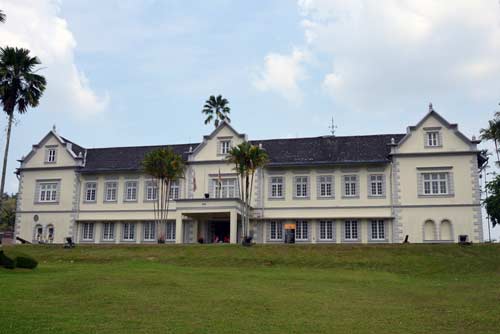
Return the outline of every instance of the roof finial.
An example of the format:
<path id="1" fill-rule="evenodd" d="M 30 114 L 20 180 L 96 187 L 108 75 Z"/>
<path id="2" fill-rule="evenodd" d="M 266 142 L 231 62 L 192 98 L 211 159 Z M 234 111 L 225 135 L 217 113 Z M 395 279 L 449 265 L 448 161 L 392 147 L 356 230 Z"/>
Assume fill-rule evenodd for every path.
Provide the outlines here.
<path id="1" fill-rule="evenodd" d="M 429 105 L 429 112 L 430 112 L 434 111 L 432 102 L 430 102 Z"/>
<path id="2" fill-rule="evenodd" d="M 56 124 L 53 124 L 52 131 L 55 132 L 56 132 Z"/>

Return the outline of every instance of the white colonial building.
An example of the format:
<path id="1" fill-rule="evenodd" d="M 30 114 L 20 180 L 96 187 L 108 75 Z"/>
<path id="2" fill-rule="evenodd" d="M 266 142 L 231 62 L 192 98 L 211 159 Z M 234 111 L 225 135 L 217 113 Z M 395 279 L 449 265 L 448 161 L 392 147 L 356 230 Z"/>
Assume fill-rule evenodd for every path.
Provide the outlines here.
<path id="1" fill-rule="evenodd" d="M 257 140 L 250 141 L 267 151 L 270 160 L 266 167 L 256 173 L 252 206 L 251 229 L 256 243 L 283 243 L 285 224 L 294 227 L 296 243 L 401 243 L 407 235 L 410 242 L 457 242 L 462 235 L 469 241 L 481 242 L 483 238 L 478 171 L 485 159 L 477 149 L 478 141 L 469 139 L 432 109 L 417 125 L 408 127 L 407 133 L 358 136 L 325 136 L 306 138 Z M 161 146 L 122 147 L 87 149 L 69 140 L 52 130 L 20 161 L 17 218 L 15 229 L 16 236 L 28 241 L 63 243 L 68 236 L 78 243 L 156 243 L 160 237 L 171 243 L 209 243 L 215 240 L 226 240 L 236 244 L 240 239 L 241 204 L 238 198 L 238 179 L 231 164 L 224 162 L 228 148 L 248 139 L 223 121 L 220 126 L 198 143 L 169 145 L 186 160 L 185 178 L 172 186 L 172 199 L 168 223 L 160 229 L 161 237 L 154 222 L 153 201 L 155 192 L 150 178 L 141 171 L 141 163 L 146 153 Z"/>

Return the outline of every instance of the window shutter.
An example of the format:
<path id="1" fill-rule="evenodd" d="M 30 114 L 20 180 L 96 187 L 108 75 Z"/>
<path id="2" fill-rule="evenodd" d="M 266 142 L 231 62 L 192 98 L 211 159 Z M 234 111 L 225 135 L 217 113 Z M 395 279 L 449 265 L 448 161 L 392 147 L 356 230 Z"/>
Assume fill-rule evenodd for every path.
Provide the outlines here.
<path id="1" fill-rule="evenodd" d="M 382 196 L 386 197 L 386 175 L 384 174 L 382 174 Z"/>
<path id="2" fill-rule="evenodd" d="M 316 197 L 319 198 L 321 197 L 321 191 L 320 186 L 321 186 L 320 184 L 322 176 L 317 176 L 316 179 Z"/>
<path id="3" fill-rule="evenodd" d="M 451 171 L 447 173 L 448 191 L 448 192 L 450 195 L 454 195 L 454 184 L 453 171 L 452 173 Z"/>
<path id="4" fill-rule="evenodd" d="M 340 196 L 344 196 L 346 195 L 345 188 L 346 176 L 342 176 L 341 179 L 341 189 L 342 195 Z"/>
<path id="5" fill-rule="evenodd" d="M 295 175 L 293 178 L 293 198 L 297 197 L 297 178 Z"/>
<path id="6" fill-rule="evenodd" d="M 34 203 L 39 202 L 40 196 L 40 182 L 36 182 L 35 192 L 34 199 Z"/>
<path id="7" fill-rule="evenodd" d="M 59 203 L 61 188 L 61 181 L 59 181 L 57 182 L 56 193 L 56 202 Z M 96 189 L 96 198 L 97 196 L 97 187 Z"/>
<path id="8" fill-rule="evenodd" d="M 423 135 L 424 141 L 424 147 L 429 147 L 428 142 L 428 132 L 424 132 L 424 137 Z"/>
<path id="9" fill-rule="evenodd" d="M 210 195 L 210 197 L 215 198 L 215 188 L 214 183 L 216 182 L 215 179 L 209 179 L 209 185 L 208 185 L 209 187 L 208 192 Z"/>
<path id="10" fill-rule="evenodd" d="M 308 176 L 306 177 L 307 183 L 307 198 L 311 198 L 312 197 L 311 194 L 311 182 L 312 182 L 310 177 Z"/>
<path id="11" fill-rule="evenodd" d="M 178 199 L 182 199 L 183 192 L 183 188 L 184 184 L 182 181 L 183 180 L 178 179 L 177 184 L 178 182 Z"/>
<path id="12" fill-rule="evenodd" d="M 418 195 L 423 195 L 423 178 L 422 173 L 417 173 L 417 183 Z"/>
<path id="13" fill-rule="evenodd" d="M 286 198 L 286 175 L 283 175 L 282 178 L 282 198 Z"/>
<path id="14" fill-rule="evenodd" d="M 443 144 L 442 138 L 442 134 L 441 131 L 438 131 L 437 133 L 438 141 L 437 146 L 442 146 Z"/>
<path id="15" fill-rule="evenodd" d="M 267 241 L 270 241 L 271 239 L 271 223 L 269 222 L 264 223 L 266 224 L 266 235 Z"/>
<path id="16" fill-rule="evenodd" d="M 372 220 L 368 220 L 368 236 L 369 240 L 373 240 L 372 229 Z M 358 227 L 359 229 L 359 226 Z M 359 234 L 359 231 L 358 232 Z"/>
<path id="17" fill-rule="evenodd" d="M 267 188 L 268 188 L 267 190 L 268 194 L 268 198 L 271 198 L 272 194 L 272 186 L 271 188 L 272 180 L 272 176 L 268 176 Z"/>
<path id="18" fill-rule="evenodd" d="M 221 154 L 221 142 L 219 139 L 217 142 L 217 150 L 216 154 L 219 155 Z"/>
<path id="19" fill-rule="evenodd" d="M 372 196 L 373 195 L 371 186 L 371 182 L 372 174 L 368 174 L 367 179 L 367 189 L 368 197 Z"/>
<path id="20" fill-rule="evenodd" d="M 356 197 L 360 197 L 360 188 L 359 183 L 360 185 L 360 179 L 359 175 L 357 175 L 355 176 L 356 182 L 356 193 L 355 195 Z"/>
<path id="21" fill-rule="evenodd" d="M 311 221 L 307 221 L 307 240 L 309 241 L 311 240 L 312 230 L 311 232 L 312 228 L 312 223 Z"/>
<path id="22" fill-rule="evenodd" d="M 336 234 L 337 234 L 336 221 L 332 220 L 332 236 L 333 242 L 336 242 L 337 239 Z"/>

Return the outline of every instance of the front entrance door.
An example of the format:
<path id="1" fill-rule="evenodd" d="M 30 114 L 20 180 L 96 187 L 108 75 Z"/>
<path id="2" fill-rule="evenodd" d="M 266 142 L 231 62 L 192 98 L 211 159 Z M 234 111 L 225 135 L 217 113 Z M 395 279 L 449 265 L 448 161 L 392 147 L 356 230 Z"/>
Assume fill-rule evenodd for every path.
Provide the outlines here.
<path id="1" fill-rule="evenodd" d="M 230 233 L 230 225 L 229 221 L 211 221 L 209 222 L 210 230 L 209 228 L 210 233 L 210 237 L 209 242 L 216 243 L 221 242 L 225 242 L 229 243 Z"/>

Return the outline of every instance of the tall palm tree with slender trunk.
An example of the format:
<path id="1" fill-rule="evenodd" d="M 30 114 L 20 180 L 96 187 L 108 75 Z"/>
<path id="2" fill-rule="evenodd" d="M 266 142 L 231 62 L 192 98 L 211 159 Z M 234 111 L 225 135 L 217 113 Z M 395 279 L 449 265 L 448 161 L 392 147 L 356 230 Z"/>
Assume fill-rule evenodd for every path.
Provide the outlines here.
<path id="1" fill-rule="evenodd" d="M 228 100 L 219 95 L 216 97 L 213 95 L 206 101 L 202 110 L 202 113 L 206 115 L 205 124 L 209 124 L 213 119 L 215 128 L 219 126 L 220 122 L 224 120 L 229 123 L 231 121 L 229 117 L 230 109 Z"/>
<path id="2" fill-rule="evenodd" d="M 5 13 L 1 10 L 0 11 L 0 23 L 4 23 L 6 19 L 6 17 Z"/>
<path id="3" fill-rule="evenodd" d="M 6 173 L 11 132 L 14 115 L 16 108 L 19 114 L 23 114 L 27 112 L 29 107 L 37 107 L 46 87 L 46 81 L 44 77 L 36 73 L 35 67 L 41 64 L 38 58 L 30 56 L 30 51 L 26 49 L 20 48 L 5 47 L 0 49 L 0 101 L 4 111 L 7 115 L 8 119 L 8 123 L 6 140 L 0 189 L 0 202 L 4 194 L 5 179 Z"/>
<path id="4" fill-rule="evenodd" d="M 495 146 L 495 150 L 497 157 L 497 161 L 500 161 L 500 158 L 498 144 L 500 141 L 500 112 L 496 112 L 495 115 L 494 119 L 488 121 L 488 128 L 484 128 L 480 130 L 480 138 L 483 140 L 491 140 L 494 142 Z"/>

